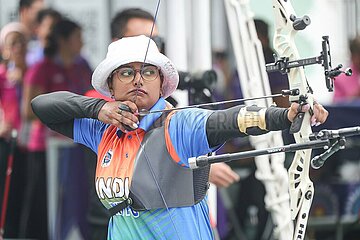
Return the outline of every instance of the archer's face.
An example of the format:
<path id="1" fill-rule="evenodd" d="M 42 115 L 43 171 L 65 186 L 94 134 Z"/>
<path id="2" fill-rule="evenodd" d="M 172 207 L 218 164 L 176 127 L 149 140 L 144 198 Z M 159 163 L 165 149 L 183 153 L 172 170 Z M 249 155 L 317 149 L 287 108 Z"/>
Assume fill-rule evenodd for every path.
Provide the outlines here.
<path id="1" fill-rule="evenodd" d="M 148 74 L 155 74 L 153 79 L 150 82 L 142 77 L 139 70 L 143 67 L 143 63 L 137 62 L 126 64 L 121 66 L 116 70 L 112 76 L 111 84 L 110 82 L 109 87 L 111 93 L 117 101 L 130 101 L 134 102 L 137 106 L 139 110 L 144 109 L 149 110 L 158 100 L 161 95 L 161 79 L 159 71 L 156 67 L 148 64 L 144 66 L 151 66 L 152 70 L 155 70 Z M 121 75 L 124 79 L 127 76 L 131 76 L 134 72 L 131 70 L 135 70 L 135 74 L 134 78 L 130 77 L 128 81 L 121 80 Z"/>

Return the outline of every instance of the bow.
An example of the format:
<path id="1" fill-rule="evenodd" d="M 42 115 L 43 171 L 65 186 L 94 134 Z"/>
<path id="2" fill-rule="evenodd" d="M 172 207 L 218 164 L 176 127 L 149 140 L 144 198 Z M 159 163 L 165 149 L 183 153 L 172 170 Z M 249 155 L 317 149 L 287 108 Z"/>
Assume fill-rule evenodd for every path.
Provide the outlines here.
<path id="1" fill-rule="evenodd" d="M 292 163 L 289 170 L 289 186 L 290 198 L 291 218 L 296 221 L 294 235 L 293 239 L 304 240 L 308 217 L 312 201 L 314 192 L 313 184 L 309 177 L 309 168 L 312 149 L 303 149 L 296 152 Z M 301 25 L 302 28 L 311 22 L 307 16 L 303 17 L 302 25 L 294 22 L 295 13 L 290 1 L 278 0 L 273 0 L 273 7 L 275 18 L 275 24 L 274 47 L 278 55 L 285 56 L 290 60 L 295 60 L 299 59 L 298 51 L 295 45 L 294 38 L 298 30 L 295 26 Z M 301 104 L 308 103 L 312 110 L 314 101 L 312 91 L 307 82 L 303 68 L 293 68 L 288 71 L 289 86 L 299 88 L 301 96 L 295 97 L 289 97 L 290 102 L 297 102 Z M 307 137 L 313 132 L 310 126 L 310 112 L 305 112 L 297 116 L 294 122 L 300 128 L 298 132 L 294 133 L 295 142 L 300 143 L 308 141 Z"/>
<path id="2" fill-rule="evenodd" d="M 310 142 L 308 137 L 312 132 L 310 125 L 310 113 L 299 112 L 290 130 L 294 135 L 296 143 L 300 145 L 308 145 L 296 151 L 289 173 L 290 205 L 291 213 L 287 212 L 289 207 L 286 202 L 288 195 L 281 191 L 281 182 L 273 183 L 274 177 L 287 183 L 287 178 L 280 174 L 284 171 L 283 160 L 269 157 L 255 158 L 257 169 L 256 175 L 259 180 L 263 180 L 266 191 L 265 204 L 271 212 L 275 226 L 274 237 L 278 239 L 287 239 L 292 235 L 297 239 L 304 239 L 308 216 L 314 192 L 314 188 L 309 176 L 309 169 L 311 153 L 311 148 L 327 146 L 324 142 L 320 143 Z M 290 89 L 299 89 L 300 94 L 290 96 L 290 102 L 298 102 L 301 106 L 308 103 L 313 109 L 313 101 L 312 90 L 306 79 L 303 66 L 314 64 L 322 64 L 324 68 L 325 82 L 329 91 L 333 91 L 333 78 L 342 73 L 351 76 L 351 68 L 344 72 L 340 70 L 342 64 L 333 69 L 331 67 L 331 57 L 328 37 L 323 37 L 321 55 L 314 58 L 300 59 L 294 40 L 296 32 L 305 28 L 310 24 L 310 17 L 297 18 L 289 0 L 273 0 L 273 8 L 275 16 L 275 26 L 274 47 L 280 57 L 275 59 L 275 63 L 266 65 L 267 72 L 278 71 L 288 75 Z M 252 97 L 267 94 L 268 90 L 268 80 L 261 71 L 264 64 L 261 50 L 259 55 L 258 41 L 252 18 L 253 14 L 249 8 L 248 0 L 224 0 L 234 49 L 243 93 L 247 97 Z M 266 144 L 250 137 L 251 144 L 257 149 L 282 145 L 282 141 L 274 141 L 270 135 L 264 138 L 271 142 Z M 272 148 L 253 152 L 255 157 L 259 153 L 269 154 L 281 148 Z M 295 233 L 290 219 L 296 220 Z M 268 102 L 257 102 L 258 105 L 269 106 Z M 339 148 L 340 142 L 334 149 Z M 267 164 L 270 159 L 271 165 Z"/>
<path id="3" fill-rule="evenodd" d="M 294 10 L 289 0 L 273 0 L 273 8 L 275 19 L 275 24 L 274 47 L 278 55 L 283 58 L 277 59 L 275 63 L 266 67 L 269 72 L 274 67 L 279 71 L 288 73 L 289 84 L 290 88 L 297 87 L 300 91 L 300 96 L 289 96 L 290 102 L 298 102 L 301 106 L 305 104 L 309 104 L 312 110 L 314 102 L 313 92 L 306 79 L 303 66 L 313 64 L 322 64 L 324 68 L 325 79 L 326 85 L 329 91 L 333 91 L 333 85 L 334 77 L 342 73 L 340 69 L 342 65 L 337 66 L 335 69 L 331 69 L 331 58 L 328 37 L 323 37 L 322 50 L 321 55 L 317 57 L 305 59 L 300 59 L 294 40 L 295 35 L 298 31 L 306 28 L 311 22 L 309 16 L 305 16 L 300 18 L 296 17 Z M 289 169 L 289 187 L 290 197 L 291 217 L 296 223 L 293 239 L 300 240 L 304 240 L 308 217 L 314 193 L 314 187 L 312 182 L 309 177 L 309 169 L 312 149 L 305 149 L 296 151 L 292 164 Z M 304 113 L 300 109 L 299 113 L 296 117 L 290 129 L 290 133 L 294 133 L 295 143 L 303 143 L 309 141 L 309 136 L 313 134 L 310 124 L 311 111 Z M 347 70 L 345 75 L 351 75 L 351 70 Z"/>

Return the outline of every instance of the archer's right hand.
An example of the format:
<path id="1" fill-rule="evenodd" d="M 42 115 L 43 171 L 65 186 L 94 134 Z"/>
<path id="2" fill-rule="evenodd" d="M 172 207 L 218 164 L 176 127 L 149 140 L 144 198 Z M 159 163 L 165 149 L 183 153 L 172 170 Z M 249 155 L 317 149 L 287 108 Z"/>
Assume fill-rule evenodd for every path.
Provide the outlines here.
<path id="1" fill-rule="evenodd" d="M 118 101 L 115 101 L 111 102 L 107 102 L 101 109 L 98 115 L 98 119 L 106 124 L 110 124 L 115 126 L 121 130 L 122 132 L 126 132 L 137 129 L 138 128 L 139 120 L 137 115 L 136 114 L 138 111 L 136 104 L 130 101 L 123 101 L 125 102 Z M 130 110 L 131 111 L 126 111 L 119 108 L 122 105 L 127 105 Z"/>

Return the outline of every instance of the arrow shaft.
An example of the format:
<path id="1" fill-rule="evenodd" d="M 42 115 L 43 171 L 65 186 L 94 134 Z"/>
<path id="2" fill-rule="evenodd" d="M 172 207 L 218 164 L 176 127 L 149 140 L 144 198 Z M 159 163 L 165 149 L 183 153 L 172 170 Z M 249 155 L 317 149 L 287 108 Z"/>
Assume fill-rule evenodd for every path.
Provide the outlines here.
<path id="1" fill-rule="evenodd" d="M 175 108 L 163 110 L 159 110 L 149 111 L 141 110 L 139 113 L 140 116 L 144 116 L 150 114 L 167 112 L 175 110 L 180 110 L 192 108 L 197 108 L 209 106 L 214 106 L 224 104 L 240 102 L 249 101 L 254 100 L 267 98 L 280 97 L 280 96 L 284 97 L 288 95 L 294 95 L 298 94 L 296 89 L 294 90 L 283 90 L 282 93 L 275 94 L 271 95 L 256 97 L 247 98 L 239 99 L 226 100 L 224 101 L 209 103 L 200 104 L 188 106 Z"/>

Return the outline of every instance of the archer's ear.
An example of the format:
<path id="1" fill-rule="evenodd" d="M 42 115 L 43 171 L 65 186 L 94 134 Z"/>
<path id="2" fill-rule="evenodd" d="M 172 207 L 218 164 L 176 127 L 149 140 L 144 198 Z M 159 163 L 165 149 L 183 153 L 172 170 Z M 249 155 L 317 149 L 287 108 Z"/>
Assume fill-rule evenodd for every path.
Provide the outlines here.
<path id="1" fill-rule="evenodd" d="M 108 79 L 107 82 L 107 86 L 108 84 L 109 91 L 112 97 L 115 93 L 114 92 L 114 90 L 112 86 L 112 80 Z"/>
<path id="2" fill-rule="evenodd" d="M 110 94 L 112 97 L 114 95 L 114 91 L 111 86 L 108 86 Z"/>

